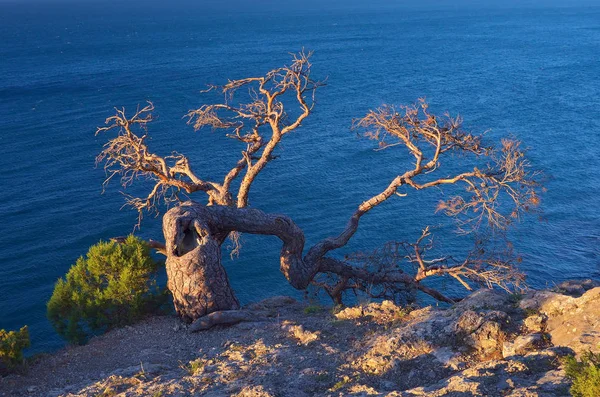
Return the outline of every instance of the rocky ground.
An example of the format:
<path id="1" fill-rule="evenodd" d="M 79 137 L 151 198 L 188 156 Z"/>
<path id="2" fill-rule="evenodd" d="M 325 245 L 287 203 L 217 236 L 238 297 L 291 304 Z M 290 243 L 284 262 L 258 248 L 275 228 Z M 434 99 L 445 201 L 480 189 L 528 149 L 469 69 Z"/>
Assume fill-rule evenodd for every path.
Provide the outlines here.
<path id="1" fill-rule="evenodd" d="M 174 317 L 155 317 L 131 327 L 120 329 L 94 339 L 86 346 L 68 348 L 55 354 L 38 358 L 25 373 L 0 379 L 0 396 L 184 396 L 193 395 L 216 396 L 426 396 L 568 396 L 569 383 L 561 367 L 561 357 L 570 354 L 578 355 L 588 350 L 600 353 L 600 288 L 595 281 L 563 283 L 556 291 L 532 291 L 521 296 L 482 289 L 449 309 L 429 307 L 407 310 L 387 301 L 349 308 L 335 314 L 328 309 L 305 305 L 287 297 L 275 297 L 245 308 L 256 313 L 257 321 L 192 333 Z"/>

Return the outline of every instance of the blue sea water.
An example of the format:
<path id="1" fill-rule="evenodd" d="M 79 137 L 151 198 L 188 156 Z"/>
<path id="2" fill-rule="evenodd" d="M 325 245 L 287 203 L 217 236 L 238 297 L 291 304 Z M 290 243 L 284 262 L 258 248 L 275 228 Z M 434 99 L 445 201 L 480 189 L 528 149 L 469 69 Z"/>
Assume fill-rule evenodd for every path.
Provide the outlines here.
<path id="1" fill-rule="evenodd" d="M 511 235 L 531 285 L 539 287 L 570 278 L 600 277 L 600 155 L 600 8 L 579 6 L 487 7 L 468 5 L 417 8 L 403 4 L 380 3 L 372 7 L 318 6 L 277 9 L 275 2 L 261 8 L 191 5 L 172 6 L 89 3 L 0 3 L 0 328 L 14 329 L 28 323 L 35 351 L 49 351 L 63 344 L 45 317 L 45 304 L 56 280 L 96 241 L 131 232 L 137 216 L 132 210 L 120 210 L 123 200 L 115 183 L 102 194 L 103 171 L 95 166 L 95 157 L 108 137 L 93 134 L 116 105 L 132 110 L 141 102 L 153 100 L 158 118 L 150 127 L 152 149 L 164 155 L 174 150 L 187 154 L 199 175 L 219 180 L 238 157 L 241 147 L 218 132 L 194 132 L 181 116 L 215 97 L 200 94 L 205 84 L 261 74 L 288 61 L 288 53 L 305 48 L 314 50 L 314 74 L 329 84 L 317 92 L 317 108 L 301 128 L 283 141 L 278 158 L 261 174 L 251 192 L 251 206 L 289 215 L 304 229 L 309 244 L 341 229 L 355 207 L 405 169 L 407 158 L 393 152 L 374 152 L 372 142 L 359 138 L 350 129 L 353 119 L 384 103 L 405 104 L 425 96 L 435 112 L 461 113 L 466 126 L 474 131 L 488 131 L 492 140 L 511 133 L 526 142 L 534 165 L 546 172 L 548 192 L 543 196 L 544 219 L 528 218 Z M 391 239 L 414 239 L 424 225 L 439 223 L 441 215 L 432 215 L 439 195 L 409 193 L 408 197 L 392 199 L 365 217 L 347 252 L 374 248 Z M 225 263 L 233 285 L 243 303 L 278 294 L 296 294 L 278 271 L 279 241 L 274 237 L 244 236 L 241 258 Z M 145 218 L 139 235 L 160 240 L 160 219 Z M 465 247 L 446 227 L 440 236 L 441 247 L 453 250 Z M 148 187 L 140 180 L 129 193 L 143 193 Z"/>

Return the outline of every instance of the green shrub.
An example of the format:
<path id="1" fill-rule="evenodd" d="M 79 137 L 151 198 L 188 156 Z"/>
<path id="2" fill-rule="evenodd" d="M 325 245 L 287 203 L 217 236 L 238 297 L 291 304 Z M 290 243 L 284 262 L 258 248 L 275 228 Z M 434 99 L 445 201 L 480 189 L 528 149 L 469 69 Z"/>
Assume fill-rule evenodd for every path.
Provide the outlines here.
<path id="1" fill-rule="evenodd" d="M 148 245 L 134 236 L 128 236 L 124 243 L 108 242 L 100 242 L 90 248 L 85 258 L 81 256 L 68 272 L 65 279 L 58 279 L 53 294 L 47 305 L 47 313 L 48 317 L 59 334 L 73 343 L 84 343 L 89 336 L 117 327 L 133 323 L 144 315 L 157 311 L 166 301 L 166 293 L 159 288 L 156 280 L 159 263 L 152 259 Z"/>
<path id="2" fill-rule="evenodd" d="M 596 397 L 600 396 L 600 354 L 596 354 L 589 352 L 582 356 L 582 360 L 578 361 L 572 356 L 567 357 L 565 361 L 565 369 L 567 377 L 573 381 L 570 391 L 572 396 L 577 397 Z"/>
<path id="3" fill-rule="evenodd" d="M 324 309 L 320 306 L 315 304 L 312 304 L 304 308 L 304 310 L 303 310 L 305 314 L 315 314 L 320 312 Z"/>
<path id="4" fill-rule="evenodd" d="M 3 367 L 10 371 L 14 369 L 23 363 L 23 349 L 30 347 L 30 341 L 28 327 L 24 326 L 18 331 L 12 331 L 8 332 L 3 329 L 0 329 L 0 373 Z"/>

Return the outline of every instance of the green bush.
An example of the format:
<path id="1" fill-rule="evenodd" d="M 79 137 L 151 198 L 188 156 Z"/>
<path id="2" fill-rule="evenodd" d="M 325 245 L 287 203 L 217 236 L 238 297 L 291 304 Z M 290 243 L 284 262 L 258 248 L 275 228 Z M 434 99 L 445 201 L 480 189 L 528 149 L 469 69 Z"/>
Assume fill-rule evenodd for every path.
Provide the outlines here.
<path id="1" fill-rule="evenodd" d="M 157 286 L 157 271 L 161 265 L 150 257 L 150 249 L 146 243 L 133 236 L 128 236 L 124 243 L 108 242 L 100 242 L 90 248 L 85 258 L 81 256 L 67 274 L 65 279 L 59 279 L 55 286 L 53 294 L 47 305 L 47 316 L 59 334 L 73 343 L 84 343 L 90 335 L 101 333 L 113 328 L 133 323 L 145 315 L 156 311 L 166 302 L 166 293 Z"/>
<path id="2" fill-rule="evenodd" d="M 3 367 L 10 371 L 14 369 L 23 363 L 23 349 L 30 347 L 30 341 L 28 327 L 24 326 L 18 331 L 12 331 L 8 332 L 3 329 L 0 329 L 0 374 Z"/>
<path id="3" fill-rule="evenodd" d="M 572 396 L 577 397 L 596 397 L 600 396 L 600 354 L 596 354 L 589 352 L 582 356 L 582 360 L 578 361 L 572 356 L 566 358 L 565 363 L 565 369 L 567 377 L 573 381 L 570 391 Z"/>

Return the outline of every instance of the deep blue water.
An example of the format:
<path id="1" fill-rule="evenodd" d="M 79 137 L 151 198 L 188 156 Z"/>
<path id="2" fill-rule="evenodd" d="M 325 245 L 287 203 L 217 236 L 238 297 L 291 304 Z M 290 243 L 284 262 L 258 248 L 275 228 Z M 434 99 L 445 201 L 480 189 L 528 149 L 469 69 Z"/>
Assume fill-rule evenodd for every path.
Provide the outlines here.
<path id="1" fill-rule="evenodd" d="M 314 74 L 329 81 L 317 94 L 317 109 L 298 131 L 284 139 L 277 160 L 269 165 L 253 186 L 250 205 L 290 215 L 305 231 L 308 244 L 339 230 L 358 203 L 383 188 L 403 167 L 405 157 L 391 152 L 373 152 L 373 142 L 358 138 L 350 129 L 352 119 L 383 103 L 404 104 L 426 96 L 435 112 L 461 113 L 467 127 L 475 131 L 489 130 L 491 139 L 513 133 L 527 144 L 534 165 L 546 171 L 548 192 L 543 196 L 544 222 L 529 218 L 512 235 L 532 286 L 542 286 L 570 278 L 600 276 L 599 158 L 600 116 L 600 7 L 477 8 L 467 5 L 450 9 L 412 9 L 405 6 L 365 9 L 360 7 L 277 11 L 271 6 L 267 12 L 229 11 L 225 8 L 133 6 L 0 4 L 0 328 L 12 329 L 29 324 L 35 351 L 51 350 L 63 344 L 45 317 L 45 305 L 54 283 L 93 242 L 132 231 L 137 214 L 120 208 L 124 202 L 115 183 L 102 195 L 103 170 L 94 168 L 94 159 L 107 138 L 93 133 L 117 105 L 131 109 L 148 99 L 155 103 L 158 120 L 150 126 L 152 149 L 165 155 L 174 150 L 187 154 L 199 175 L 219 180 L 243 149 L 217 132 L 194 133 L 181 116 L 212 98 L 199 94 L 206 84 L 259 74 L 288 61 L 288 53 L 303 48 L 314 50 Z M 431 215 L 440 196 L 410 193 L 408 197 L 392 199 L 366 216 L 348 251 L 374 248 L 391 239 L 415 239 L 423 225 L 440 223 L 440 215 Z M 294 293 L 278 270 L 279 243 L 276 238 L 245 236 L 241 258 L 226 264 L 233 284 L 243 302 L 283 293 Z M 160 219 L 145 218 L 140 235 L 160 239 Z M 449 250 L 464 247 L 451 235 L 445 244 Z M 146 191 L 142 180 L 130 193 Z"/>

